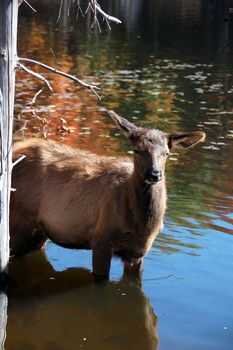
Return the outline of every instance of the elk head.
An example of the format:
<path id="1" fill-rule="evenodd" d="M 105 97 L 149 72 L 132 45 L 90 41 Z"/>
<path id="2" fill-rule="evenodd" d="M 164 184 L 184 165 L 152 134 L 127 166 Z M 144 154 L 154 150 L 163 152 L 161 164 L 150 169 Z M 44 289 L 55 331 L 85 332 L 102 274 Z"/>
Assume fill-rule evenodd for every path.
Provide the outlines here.
<path id="1" fill-rule="evenodd" d="M 148 129 L 135 126 L 134 124 L 119 116 L 114 111 L 108 111 L 109 114 L 119 129 L 131 140 L 134 152 L 134 160 L 135 170 L 142 180 L 147 184 L 152 185 L 164 179 L 165 164 L 171 148 L 190 148 L 205 139 L 205 133 L 200 131 L 168 134 L 156 129 Z"/>

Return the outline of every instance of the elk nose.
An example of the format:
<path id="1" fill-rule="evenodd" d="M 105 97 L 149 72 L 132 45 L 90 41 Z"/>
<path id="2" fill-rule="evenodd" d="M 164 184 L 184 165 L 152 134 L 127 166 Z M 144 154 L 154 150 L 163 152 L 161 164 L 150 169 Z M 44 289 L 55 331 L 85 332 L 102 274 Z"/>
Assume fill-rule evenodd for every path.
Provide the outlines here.
<path id="1" fill-rule="evenodd" d="M 152 168 L 150 169 L 149 169 L 146 175 L 146 183 L 151 184 L 155 183 L 161 180 L 162 180 L 162 172 L 160 171 L 155 170 Z"/>

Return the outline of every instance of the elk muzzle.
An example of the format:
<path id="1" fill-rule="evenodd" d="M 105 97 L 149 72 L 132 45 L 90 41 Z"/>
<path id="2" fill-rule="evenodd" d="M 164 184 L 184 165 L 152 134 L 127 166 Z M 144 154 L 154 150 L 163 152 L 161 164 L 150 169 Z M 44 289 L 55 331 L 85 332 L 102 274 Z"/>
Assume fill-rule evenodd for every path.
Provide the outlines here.
<path id="1" fill-rule="evenodd" d="M 152 168 L 148 170 L 146 174 L 145 182 L 148 184 L 154 184 L 162 180 L 162 172 L 157 170 L 155 170 Z"/>

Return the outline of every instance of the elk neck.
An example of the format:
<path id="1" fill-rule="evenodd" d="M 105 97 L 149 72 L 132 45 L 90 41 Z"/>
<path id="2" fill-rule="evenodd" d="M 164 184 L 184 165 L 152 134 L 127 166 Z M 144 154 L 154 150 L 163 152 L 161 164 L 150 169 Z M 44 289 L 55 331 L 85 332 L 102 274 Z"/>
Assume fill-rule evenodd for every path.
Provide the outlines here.
<path id="1" fill-rule="evenodd" d="M 160 181 L 152 185 L 150 184 L 146 184 L 144 179 L 138 174 L 137 169 L 134 169 L 132 176 L 130 185 L 129 198 L 129 205 L 134 219 L 137 223 L 137 227 L 139 228 L 140 232 L 150 233 L 155 230 L 157 226 L 161 226 L 166 207 L 166 192 L 165 177 Z"/>

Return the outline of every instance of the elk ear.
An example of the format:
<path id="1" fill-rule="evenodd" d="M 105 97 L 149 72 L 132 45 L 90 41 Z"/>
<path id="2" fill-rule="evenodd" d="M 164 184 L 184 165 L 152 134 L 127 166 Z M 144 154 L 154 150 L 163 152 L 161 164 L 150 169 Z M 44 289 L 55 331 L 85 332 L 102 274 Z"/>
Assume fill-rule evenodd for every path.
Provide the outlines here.
<path id="1" fill-rule="evenodd" d="M 168 135 L 167 134 L 168 140 L 168 147 L 171 148 L 190 148 L 197 144 L 197 143 L 202 142 L 205 140 L 206 135 L 205 133 L 200 131 L 195 131 L 197 132 L 183 133 L 176 133 Z"/>
<path id="2" fill-rule="evenodd" d="M 115 123 L 118 128 L 122 131 L 124 135 L 130 138 L 134 135 L 139 128 L 137 127 L 133 124 L 124 118 L 119 116 L 115 112 L 110 110 L 111 111 L 108 111 L 109 116 L 110 116 Z"/>

